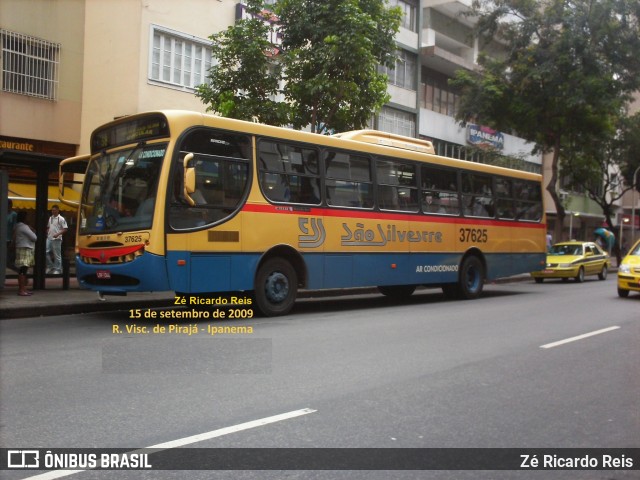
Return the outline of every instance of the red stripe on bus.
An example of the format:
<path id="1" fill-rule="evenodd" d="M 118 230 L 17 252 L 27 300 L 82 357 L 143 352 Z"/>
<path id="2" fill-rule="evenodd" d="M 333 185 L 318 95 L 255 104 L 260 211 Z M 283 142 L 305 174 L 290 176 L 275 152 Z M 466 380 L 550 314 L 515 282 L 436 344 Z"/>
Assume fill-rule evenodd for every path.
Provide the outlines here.
<path id="1" fill-rule="evenodd" d="M 546 224 L 531 222 L 517 222 L 512 221 L 462 217 L 456 216 L 448 216 L 428 215 L 380 212 L 344 210 L 314 207 L 301 207 L 273 205 L 245 204 L 242 211 L 246 212 L 276 214 L 295 215 L 311 215 L 329 217 L 399 221 L 409 221 L 464 224 L 468 224 L 490 226 L 506 226 L 516 228 L 542 228 L 546 229 Z"/>
<path id="2" fill-rule="evenodd" d="M 82 256 L 99 260 L 103 263 L 112 257 L 123 256 L 134 252 L 144 247 L 144 245 L 133 245 L 131 246 L 99 248 L 80 248 L 79 251 L 80 256 Z"/>

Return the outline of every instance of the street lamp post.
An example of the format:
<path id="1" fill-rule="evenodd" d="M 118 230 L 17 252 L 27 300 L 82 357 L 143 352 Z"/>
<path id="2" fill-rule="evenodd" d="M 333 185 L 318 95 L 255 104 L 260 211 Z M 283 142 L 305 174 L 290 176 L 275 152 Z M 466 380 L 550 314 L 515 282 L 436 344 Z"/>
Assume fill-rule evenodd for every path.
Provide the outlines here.
<path id="1" fill-rule="evenodd" d="M 575 216 L 577 217 L 581 214 L 578 212 L 568 211 L 567 213 L 571 214 L 570 215 L 569 235 L 569 240 L 572 240 L 573 238 L 572 232 L 573 228 L 573 217 Z"/>
<path id="2" fill-rule="evenodd" d="M 624 224 L 629 222 L 629 219 L 627 218 L 621 218 L 619 222 L 620 226 L 619 239 L 619 247 L 621 255 L 622 253 L 622 246 L 623 240 L 622 242 L 623 228 Z"/>

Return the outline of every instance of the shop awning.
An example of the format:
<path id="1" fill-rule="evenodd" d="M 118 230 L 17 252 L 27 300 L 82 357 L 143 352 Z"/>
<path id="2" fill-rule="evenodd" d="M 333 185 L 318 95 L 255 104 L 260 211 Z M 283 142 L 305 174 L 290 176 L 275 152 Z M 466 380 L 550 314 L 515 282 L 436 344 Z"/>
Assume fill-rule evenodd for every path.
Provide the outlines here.
<path id="1" fill-rule="evenodd" d="M 24 209 L 35 209 L 36 195 L 36 184 L 14 183 L 9 183 L 8 190 L 8 198 L 13 201 L 13 208 L 17 210 Z M 54 204 L 58 205 L 60 210 L 74 213 L 78 210 L 73 207 L 66 205 L 60 201 L 58 197 L 59 193 L 59 187 L 50 185 L 48 188 L 48 202 L 47 209 L 50 210 Z M 81 193 L 65 188 L 65 197 L 75 201 L 79 201 Z"/>

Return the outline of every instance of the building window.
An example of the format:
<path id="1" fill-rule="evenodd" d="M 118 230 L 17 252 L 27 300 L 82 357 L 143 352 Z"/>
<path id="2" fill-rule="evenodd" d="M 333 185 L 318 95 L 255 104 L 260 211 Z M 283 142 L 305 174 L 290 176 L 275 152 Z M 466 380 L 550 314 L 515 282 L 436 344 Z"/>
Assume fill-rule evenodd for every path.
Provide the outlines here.
<path id="1" fill-rule="evenodd" d="M 413 32 L 417 32 L 417 10 L 416 6 L 412 4 L 402 0 L 388 0 L 389 7 L 399 6 L 403 12 L 403 16 L 401 26 Z"/>
<path id="2" fill-rule="evenodd" d="M 416 73 L 417 59 L 416 55 L 403 50 L 398 50 L 394 69 L 383 67 L 382 71 L 387 74 L 389 84 L 412 90 L 416 90 Z"/>
<path id="3" fill-rule="evenodd" d="M 398 110 L 388 107 L 383 107 L 378 118 L 378 129 L 386 132 L 398 134 L 410 137 L 415 137 L 416 125 L 415 115 L 410 113 Z"/>
<path id="4" fill-rule="evenodd" d="M 58 70 L 61 45 L 31 36 L 12 32 L 2 29 L 0 33 L 2 40 L 2 49 L 1 53 L 2 59 L 2 91 L 52 100 L 57 100 Z"/>
<path id="5" fill-rule="evenodd" d="M 421 107 L 452 117 L 455 117 L 459 102 L 459 95 L 448 85 L 447 78 L 430 72 L 427 73 L 423 71 L 423 81 L 421 86 L 422 90 L 421 101 Z"/>
<path id="6" fill-rule="evenodd" d="M 208 41 L 184 34 L 170 31 L 156 26 L 152 26 L 152 46 L 149 76 L 150 80 L 188 89 L 193 89 L 206 81 L 206 76 L 211 66 L 211 51 Z"/>

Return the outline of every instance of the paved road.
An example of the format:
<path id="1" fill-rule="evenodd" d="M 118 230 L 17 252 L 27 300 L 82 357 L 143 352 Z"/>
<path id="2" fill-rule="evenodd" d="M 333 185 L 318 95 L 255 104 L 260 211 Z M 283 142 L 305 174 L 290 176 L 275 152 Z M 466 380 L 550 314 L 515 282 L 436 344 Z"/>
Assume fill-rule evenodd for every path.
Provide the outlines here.
<path id="1" fill-rule="evenodd" d="M 489 286 L 484 297 L 476 301 L 447 302 L 438 291 L 425 291 L 400 306 L 376 295 L 328 300 L 303 300 L 287 318 L 227 321 L 158 319 L 161 315 L 182 310 L 142 310 L 140 319 L 131 311 L 0 321 L 0 414 L 0 444 L 7 447 L 147 447 L 178 439 L 187 447 L 327 447 L 406 448 L 414 447 L 551 448 L 605 448 L 640 447 L 639 381 L 640 296 L 618 299 L 613 281 L 589 280 L 583 284 L 552 282 L 536 285 L 531 282 Z M 457 472 L 300 472 L 188 472 L 82 472 L 71 477 L 80 480 L 92 478 L 375 478 L 582 478 L 606 479 L 639 478 L 637 472 Z M 299 410 L 298 416 L 222 435 L 220 429 Z M 566 343 L 554 343 L 598 330 L 602 333 Z M 149 334 L 126 332 L 133 325 L 149 328 Z M 236 333 L 211 333 L 224 326 L 236 327 Z M 2 472 L 6 478 L 28 478 L 24 473 Z M 166 334 L 152 333 L 155 325 L 168 329 Z M 207 433 L 195 443 L 188 437 Z"/>

